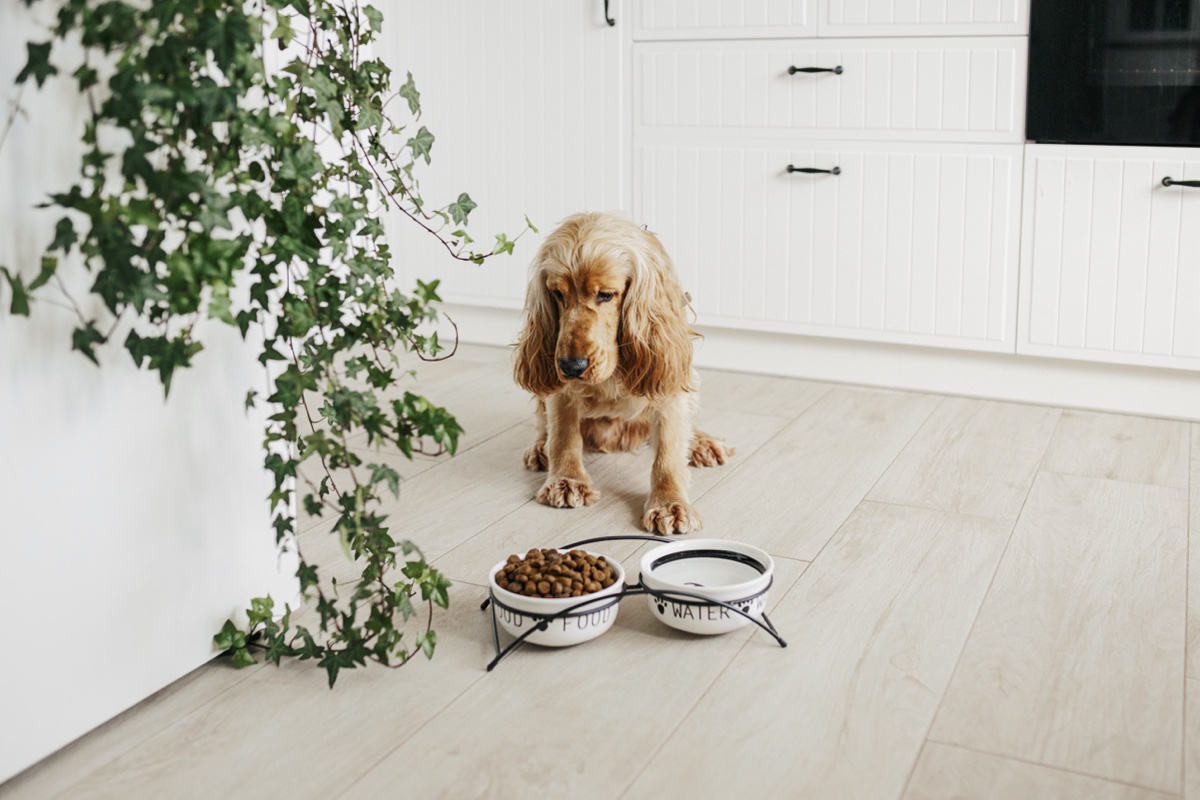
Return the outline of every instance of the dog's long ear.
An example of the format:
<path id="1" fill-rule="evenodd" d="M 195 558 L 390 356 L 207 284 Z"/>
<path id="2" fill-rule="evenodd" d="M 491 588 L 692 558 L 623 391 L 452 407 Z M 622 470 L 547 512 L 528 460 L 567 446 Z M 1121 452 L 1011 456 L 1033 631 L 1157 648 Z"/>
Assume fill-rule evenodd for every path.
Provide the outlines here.
<path id="1" fill-rule="evenodd" d="M 633 264 L 632 276 L 623 301 L 619 346 L 623 383 L 630 394 L 654 400 L 691 390 L 692 339 L 695 335 L 687 321 L 685 297 L 668 254 L 653 234 L 638 231 L 641 235 L 630 253 Z"/>
<path id="2" fill-rule="evenodd" d="M 517 342 L 514 375 L 516 383 L 540 398 L 552 394 L 560 388 L 560 382 L 555 365 L 555 354 L 558 333 L 559 311 L 546 285 L 542 264 L 542 254 L 540 253 L 531 266 L 526 297 L 524 326 Z"/>

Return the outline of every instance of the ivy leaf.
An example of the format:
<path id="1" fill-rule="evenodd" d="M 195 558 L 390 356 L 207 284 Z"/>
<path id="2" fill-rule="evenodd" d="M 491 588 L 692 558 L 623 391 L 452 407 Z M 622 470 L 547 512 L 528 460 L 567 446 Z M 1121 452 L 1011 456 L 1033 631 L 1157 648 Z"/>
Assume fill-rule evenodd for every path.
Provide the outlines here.
<path id="1" fill-rule="evenodd" d="M 378 127 L 383 124 L 384 119 L 380 111 L 370 106 L 366 106 L 360 111 L 358 119 L 355 126 L 355 130 L 361 130 Z"/>
<path id="2" fill-rule="evenodd" d="M 71 219 L 67 217 L 63 217 L 57 223 L 55 229 L 55 236 L 49 248 L 51 251 L 56 250 L 66 253 L 77 240 L 77 236 Z"/>
<path id="3" fill-rule="evenodd" d="M 430 630 L 423 631 L 417 636 L 416 643 L 430 660 L 433 656 L 437 641 L 436 631 Z"/>
<path id="4" fill-rule="evenodd" d="M 300 589 L 303 594 L 309 588 L 318 584 L 318 576 L 316 568 L 306 562 L 301 561 L 296 574 L 300 582 Z"/>
<path id="5" fill-rule="evenodd" d="M 47 283 L 56 272 L 58 264 L 58 259 L 52 256 L 43 256 L 41 260 L 41 269 L 38 276 L 30 284 L 28 288 L 30 292 L 35 291 Z"/>
<path id="6" fill-rule="evenodd" d="M 528 228 L 535 234 L 538 234 L 539 232 L 538 228 L 533 224 L 528 215 L 525 215 L 524 219 Z"/>
<path id="7" fill-rule="evenodd" d="M 12 293 L 10 311 L 13 315 L 29 316 L 30 310 L 28 292 L 20 276 L 4 267 L 0 267 L 0 274 L 4 275 L 8 282 Z"/>
<path id="8" fill-rule="evenodd" d="M 279 41 L 281 47 L 286 47 L 293 37 L 294 33 L 291 23 L 291 17 L 282 14 L 278 15 L 276 27 L 270 37 Z"/>
<path id="9" fill-rule="evenodd" d="M 79 67 L 73 74 L 77 81 L 78 87 L 81 92 L 95 85 L 98 81 L 98 75 L 97 71 L 86 64 Z"/>
<path id="10" fill-rule="evenodd" d="M 239 669 L 254 665 L 257 661 L 247 648 L 244 647 L 233 650 L 232 663 L 234 667 Z"/>
<path id="11" fill-rule="evenodd" d="M 213 293 L 209 302 L 208 313 L 209 318 L 221 320 L 232 326 L 237 326 L 237 322 L 233 315 L 229 288 L 223 284 L 218 284 L 213 287 Z"/>
<path id="12" fill-rule="evenodd" d="M 86 357 L 98 366 L 98 361 L 94 351 L 95 346 L 107 342 L 106 337 L 97 330 L 94 321 L 88 321 L 84 327 L 75 330 L 72 335 L 72 349 L 80 351 Z"/>
<path id="13" fill-rule="evenodd" d="M 385 480 L 389 489 L 395 497 L 399 497 L 399 488 L 400 476 L 394 469 L 386 465 L 378 464 L 371 464 L 371 483 L 374 484 Z"/>
<path id="14" fill-rule="evenodd" d="M 28 58 L 25 66 L 18 75 L 15 82 L 22 85 L 30 76 L 34 77 L 39 89 L 49 76 L 58 74 L 58 69 L 49 63 L 52 42 L 40 43 L 42 44 L 26 43 Z"/>
<path id="15" fill-rule="evenodd" d="M 251 606 L 247 611 L 249 622 L 252 629 L 256 626 L 272 619 L 274 602 L 270 596 L 264 597 L 251 598 Z"/>
<path id="16" fill-rule="evenodd" d="M 235 640 L 240 631 L 232 620 L 227 619 L 221 629 L 213 638 L 214 645 L 221 651 L 227 651 L 235 648 Z"/>
<path id="17" fill-rule="evenodd" d="M 372 29 L 376 32 L 380 32 L 382 29 L 383 14 L 369 4 L 363 8 L 363 13 L 368 19 Z"/>
<path id="18" fill-rule="evenodd" d="M 461 193 L 456 202 L 450 205 L 448 209 L 451 216 L 455 223 L 461 225 L 465 224 L 469 213 L 478 206 L 466 193 Z"/>
<path id="19" fill-rule="evenodd" d="M 434 142 L 434 137 L 424 125 L 418 131 L 416 135 L 407 141 L 406 146 L 410 148 L 413 154 L 414 161 L 419 157 L 424 157 L 427 164 L 431 163 L 430 153 Z"/>
<path id="20" fill-rule="evenodd" d="M 510 255 L 514 253 L 515 242 L 509 240 L 505 234 L 501 233 L 496 235 L 496 244 L 492 254 L 498 254 L 505 253 Z"/>
<path id="21" fill-rule="evenodd" d="M 412 73 L 408 71 L 406 82 L 402 85 L 398 91 L 399 95 L 407 100 L 410 111 L 415 117 L 419 119 L 421 111 L 420 106 L 420 94 L 414 83 Z"/>

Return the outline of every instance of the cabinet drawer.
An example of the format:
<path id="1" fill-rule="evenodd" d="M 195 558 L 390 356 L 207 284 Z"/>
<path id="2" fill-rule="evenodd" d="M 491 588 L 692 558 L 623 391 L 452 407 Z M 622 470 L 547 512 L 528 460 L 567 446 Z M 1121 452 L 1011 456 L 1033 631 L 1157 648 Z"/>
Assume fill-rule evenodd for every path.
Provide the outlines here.
<path id="1" fill-rule="evenodd" d="M 827 138 L 848 133 L 869 140 L 1023 142 L 1026 42 L 1023 37 L 987 37 L 983 38 L 874 40 L 798 40 L 751 44 L 742 42 L 650 43 L 635 45 L 634 74 L 635 125 L 639 131 L 717 128 L 743 135 Z M 790 68 L 837 70 L 841 72 L 789 72 Z"/>
<path id="2" fill-rule="evenodd" d="M 639 0 L 631 8 L 634 41 L 693 39 L 762 39 L 807 36 L 942 36 L 1025 35 L 1028 30 L 1028 0 Z"/>
<path id="3" fill-rule="evenodd" d="M 784 38 L 816 35 L 814 10 L 816 0 L 639 0 L 632 8 L 634 19 L 633 38 L 638 41 L 711 38 L 734 39 Z"/>
<path id="4" fill-rule="evenodd" d="M 1200 150 L 1177 148 L 1144 148 L 1029 145 L 1026 155 L 1019 352 L 1158 367 L 1200 369 L 1200 198 L 1200 187 L 1163 186 L 1163 179 L 1200 181 Z"/>
<path id="5" fill-rule="evenodd" d="M 818 0 L 818 33 L 822 36 L 919 36 L 1024 35 L 1028 30 L 1028 14 L 1029 0 Z"/>
<path id="6" fill-rule="evenodd" d="M 968 349 L 1014 352 L 1021 145 L 849 145 L 833 142 L 765 142 L 735 149 L 714 138 L 710 143 L 666 146 L 634 146 L 635 214 L 662 238 L 694 300 L 700 324 Z M 840 175 L 787 173 L 787 166 L 840 170 Z"/>

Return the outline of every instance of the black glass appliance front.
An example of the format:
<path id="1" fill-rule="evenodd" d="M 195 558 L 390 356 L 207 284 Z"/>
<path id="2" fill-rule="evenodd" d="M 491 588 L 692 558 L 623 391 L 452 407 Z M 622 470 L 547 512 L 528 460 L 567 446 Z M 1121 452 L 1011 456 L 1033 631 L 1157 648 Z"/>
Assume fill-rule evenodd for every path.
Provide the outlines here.
<path id="1" fill-rule="evenodd" d="M 1026 133 L 1030 141 L 1085 144 L 1200 146 L 1200 0 L 1031 0 L 1031 14 Z"/>

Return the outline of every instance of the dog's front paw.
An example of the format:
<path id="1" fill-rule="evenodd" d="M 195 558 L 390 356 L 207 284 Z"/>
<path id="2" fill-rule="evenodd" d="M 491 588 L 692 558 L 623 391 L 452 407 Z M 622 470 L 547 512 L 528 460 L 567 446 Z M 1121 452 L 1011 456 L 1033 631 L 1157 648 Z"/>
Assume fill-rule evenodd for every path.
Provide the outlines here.
<path id="1" fill-rule="evenodd" d="M 565 477 L 555 477 L 551 476 L 543 485 L 537 496 L 537 502 L 559 508 L 573 508 L 590 505 L 600 499 L 600 493 L 593 489 L 589 481 Z"/>
<path id="2" fill-rule="evenodd" d="M 734 454 L 735 450 L 723 441 L 701 434 L 696 437 L 691 446 L 689 458 L 689 465 L 697 467 L 712 467 L 725 464 Z"/>
<path id="3" fill-rule="evenodd" d="M 698 512 L 687 503 L 682 501 L 667 501 L 661 503 L 650 505 L 646 510 L 643 517 L 643 526 L 648 531 L 659 535 L 684 534 L 700 529 L 703 523 Z"/>
<path id="4" fill-rule="evenodd" d="M 523 455 L 523 463 L 528 470 L 535 471 L 546 471 L 548 468 L 548 459 L 545 452 L 544 444 L 539 443 L 532 446 L 525 451 Z"/>

